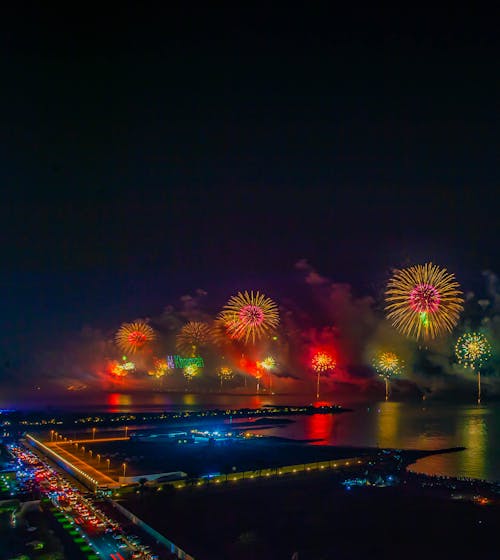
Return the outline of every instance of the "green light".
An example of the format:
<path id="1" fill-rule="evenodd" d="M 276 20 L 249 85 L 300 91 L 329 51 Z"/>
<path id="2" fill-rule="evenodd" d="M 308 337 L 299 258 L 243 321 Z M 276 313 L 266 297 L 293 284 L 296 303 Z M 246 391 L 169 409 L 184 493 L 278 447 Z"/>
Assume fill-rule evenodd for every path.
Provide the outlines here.
<path id="1" fill-rule="evenodd" d="M 426 327 L 429 325 L 429 321 L 427 312 L 421 312 L 420 315 L 420 319 L 423 325 Z"/>
<path id="2" fill-rule="evenodd" d="M 127 356 L 123 355 L 122 358 L 123 361 L 127 361 Z"/>
<path id="3" fill-rule="evenodd" d="M 272 339 L 273 340 L 275 341 L 279 339 L 278 338 L 277 336 L 273 336 Z"/>

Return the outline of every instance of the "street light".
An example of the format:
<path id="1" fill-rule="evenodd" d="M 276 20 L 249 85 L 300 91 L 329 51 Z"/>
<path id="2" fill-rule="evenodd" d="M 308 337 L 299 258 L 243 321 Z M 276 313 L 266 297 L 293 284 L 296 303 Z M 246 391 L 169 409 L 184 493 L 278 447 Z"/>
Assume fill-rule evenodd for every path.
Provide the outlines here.
<path id="1" fill-rule="evenodd" d="M 89 450 L 89 454 L 92 458 L 93 453 L 92 450 Z"/>
<path id="2" fill-rule="evenodd" d="M 101 456 L 100 454 L 97 454 L 97 458 L 98 464 L 100 464 L 100 460 Z"/>
<path id="3" fill-rule="evenodd" d="M 128 426 L 125 426 L 125 437 L 127 437 L 128 430 Z"/>
<path id="4" fill-rule="evenodd" d="M 110 458 L 106 459 L 107 463 L 107 470 L 109 473 L 110 467 L 110 459 L 108 459 Z"/>
<path id="5" fill-rule="evenodd" d="M 123 470 L 123 477 L 125 477 L 126 469 L 126 463 L 124 463 L 122 464 Z"/>
<path id="6" fill-rule="evenodd" d="M 50 431 L 51 439 L 51 443 L 53 440 L 54 434 L 54 430 L 52 430 Z"/>
<path id="7" fill-rule="evenodd" d="M 92 429 L 92 439 L 95 439 L 95 435 L 96 429 L 94 426 Z"/>

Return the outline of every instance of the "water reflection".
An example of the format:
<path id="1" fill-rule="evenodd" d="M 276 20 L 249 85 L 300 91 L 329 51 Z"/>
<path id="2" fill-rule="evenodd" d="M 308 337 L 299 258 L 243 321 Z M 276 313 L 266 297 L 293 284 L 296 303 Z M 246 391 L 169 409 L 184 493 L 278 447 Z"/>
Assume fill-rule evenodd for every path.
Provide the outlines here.
<path id="1" fill-rule="evenodd" d="M 128 408 L 132 402 L 131 396 L 129 394 L 117 393 L 109 393 L 107 396 L 107 404 L 109 408 L 109 412 L 115 413 L 118 412 L 128 412 Z"/>
<path id="2" fill-rule="evenodd" d="M 324 444 L 326 440 L 330 443 L 334 443 L 334 437 L 333 430 L 336 417 L 334 415 L 318 414 L 314 414 L 305 418 L 304 417 L 305 431 L 304 435 L 306 439 L 318 440 L 316 444 Z"/>
<path id="3" fill-rule="evenodd" d="M 331 415 L 294 416 L 291 423 L 283 427 L 260 431 L 264 435 L 273 435 L 298 439 L 322 439 L 325 444 L 348 446 L 375 446 L 411 449 L 435 449 L 448 447 L 463 446 L 468 449 L 461 452 L 430 457 L 420 461 L 412 468 L 432 474 L 443 474 L 500 480 L 500 446 L 496 444 L 500 439 L 500 403 L 477 405 L 450 404 L 426 401 L 425 406 L 420 403 L 385 402 L 357 404 L 352 405 L 353 412 Z M 116 412 L 150 412 L 205 408 L 254 408 L 270 404 L 290 405 L 295 404 L 307 404 L 301 396 L 240 395 L 175 393 L 126 394 L 115 391 L 106 395 L 76 394 L 67 396 L 62 404 L 60 400 L 46 401 L 45 406 L 51 404 L 64 409 Z"/>
<path id="4" fill-rule="evenodd" d="M 390 402 L 387 401 L 380 404 L 377 409 L 377 447 L 389 447 L 393 445 L 395 441 L 398 441 L 398 433 L 401 411 L 404 405 L 402 403 Z"/>

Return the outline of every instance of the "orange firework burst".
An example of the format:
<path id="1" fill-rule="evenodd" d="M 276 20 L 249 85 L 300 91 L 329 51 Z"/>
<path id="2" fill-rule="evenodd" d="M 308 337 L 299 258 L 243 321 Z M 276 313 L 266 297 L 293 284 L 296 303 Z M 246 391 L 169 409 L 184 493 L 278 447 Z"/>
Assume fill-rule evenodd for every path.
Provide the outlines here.
<path id="1" fill-rule="evenodd" d="M 219 317 L 223 322 L 230 337 L 237 340 L 241 340 L 246 343 L 251 339 L 252 343 L 266 335 L 271 333 L 279 325 L 279 317 L 278 308 L 275 302 L 263 294 L 245 291 L 244 293 L 239 292 L 236 296 L 231 297 L 220 314 Z"/>
<path id="2" fill-rule="evenodd" d="M 386 309 L 388 318 L 396 329 L 406 336 L 425 340 L 435 338 L 445 332 L 452 330 L 457 323 L 460 313 L 463 309 L 463 302 L 462 293 L 454 275 L 431 263 L 395 271 L 388 283 L 386 291 Z"/>
<path id="3" fill-rule="evenodd" d="M 198 347 L 208 344 L 211 334 L 210 328 L 207 323 L 191 321 L 184 325 L 176 338 L 176 346 L 179 351 L 186 354 L 190 353 L 194 355 Z"/>
<path id="4" fill-rule="evenodd" d="M 316 396 L 318 400 L 320 396 L 320 374 L 329 371 L 333 371 L 336 366 L 336 362 L 333 357 L 329 354 L 325 352 L 317 352 L 313 357 L 311 363 L 312 368 L 317 374 Z"/>
<path id="5" fill-rule="evenodd" d="M 146 373 L 151 376 L 157 378 L 155 379 L 160 379 L 172 371 L 168 366 L 168 362 L 164 359 L 154 358 L 153 363 L 153 368 Z"/>
<path id="6" fill-rule="evenodd" d="M 124 351 L 128 353 L 134 353 L 142 349 L 156 338 L 155 332 L 148 324 L 143 321 L 137 321 L 132 323 L 124 323 L 117 332 L 115 336 L 116 344 Z"/>
<path id="7" fill-rule="evenodd" d="M 314 371 L 318 373 L 323 373 L 329 371 L 335 370 L 336 363 L 332 356 L 325 352 L 318 352 L 313 356 L 311 364 Z"/>
<path id="8" fill-rule="evenodd" d="M 118 377 L 123 377 L 127 376 L 128 372 L 135 370 L 135 364 L 126 360 L 125 356 L 121 364 L 118 361 L 114 360 L 109 363 L 109 372 L 114 375 Z"/>

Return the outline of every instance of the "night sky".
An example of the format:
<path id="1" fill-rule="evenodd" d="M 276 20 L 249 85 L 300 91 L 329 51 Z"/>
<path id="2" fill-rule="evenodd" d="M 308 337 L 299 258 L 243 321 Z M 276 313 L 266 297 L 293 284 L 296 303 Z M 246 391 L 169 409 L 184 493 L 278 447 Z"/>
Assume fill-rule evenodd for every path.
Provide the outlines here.
<path id="1" fill-rule="evenodd" d="M 23 367 L 33 366 L 39 353 L 58 346 L 88 324 L 106 331 L 126 320 L 152 315 L 196 288 L 206 289 L 215 310 L 237 289 L 261 289 L 275 298 L 293 297 L 297 289 L 294 264 L 304 257 L 329 278 L 352 284 L 356 292 L 377 295 L 392 267 L 433 260 L 454 271 L 465 289 L 481 289 L 483 269 L 500 271 L 498 244 L 498 68 L 499 52 L 492 15 L 460 12 L 408 14 L 313 12 L 274 15 L 265 10 L 254 13 L 173 12 L 155 13 L 153 4 L 139 14 L 126 7 L 109 19 L 97 14 L 41 13 L 30 8 L 2 19 L 1 28 L 1 230 L 2 235 L 0 380 L 23 375 Z"/>

